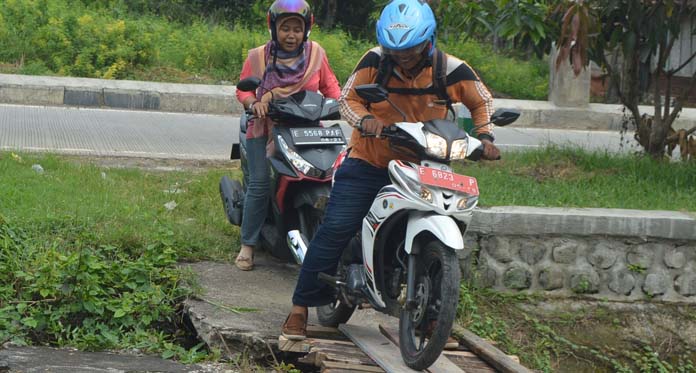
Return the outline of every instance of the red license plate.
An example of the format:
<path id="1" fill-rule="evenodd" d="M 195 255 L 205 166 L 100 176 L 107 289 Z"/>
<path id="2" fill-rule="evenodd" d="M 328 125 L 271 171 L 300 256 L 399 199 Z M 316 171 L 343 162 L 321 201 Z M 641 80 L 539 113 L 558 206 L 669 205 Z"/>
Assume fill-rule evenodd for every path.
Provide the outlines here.
<path id="1" fill-rule="evenodd" d="M 477 181 L 474 177 L 456 174 L 448 171 L 444 171 L 426 167 L 418 166 L 418 170 L 420 181 L 424 184 L 448 189 L 466 193 L 470 195 L 479 196 L 479 191 Z"/>

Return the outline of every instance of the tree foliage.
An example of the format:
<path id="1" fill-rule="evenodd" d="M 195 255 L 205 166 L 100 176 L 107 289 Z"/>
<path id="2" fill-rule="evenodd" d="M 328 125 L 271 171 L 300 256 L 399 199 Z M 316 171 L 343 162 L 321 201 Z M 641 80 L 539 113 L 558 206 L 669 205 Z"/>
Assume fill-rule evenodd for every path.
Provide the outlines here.
<path id="1" fill-rule="evenodd" d="M 672 49 L 679 38 L 691 38 L 692 34 L 682 32 L 682 24 L 693 24 L 696 19 L 696 7 L 686 0 L 656 0 L 652 1 L 634 0 L 580 0 L 569 2 L 558 10 L 564 13 L 562 37 L 559 41 L 563 58 L 569 57 L 577 72 L 580 63 L 584 66 L 583 54 L 588 53 L 589 57 L 608 71 L 613 85 L 621 101 L 630 114 L 636 129 L 635 138 L 652 157 L 661 159 L 679 145 L 683 158 L 696 158 L 696 139 L 688 137 L 695 129 L 677 132 L 671 127 L 696 86 L 696 73 L 689 78 L 688 88 L 681 92 L 673 92 L 672 84 L 676 74 L 694 60 L 696 50 L 679 66 L 669 67 L 669 59 Z M 645 92 L 652 92 L 653 114 L 640 114 L 639 105 L 646 97 Z M 617 53 L 621 54 L 623 66 L 613 63 L 610 56 Z"/>
<path id="2" fill-rule="evenodd" d="M 477 40 L 491 42 L 496 50 L 522 51 L 522 55 L 536 54 L 539 58 L 546 52 L 550 44 L 558 33 L 558 27 L 555 23 L 545 21 L 550 8 L 557 1 L 553 0 L 485 0 L 473 1 L 451 0 L 441 0 L 431 2 L 439 20 L 438 29 L 444 40 L 464 34 Z"/>

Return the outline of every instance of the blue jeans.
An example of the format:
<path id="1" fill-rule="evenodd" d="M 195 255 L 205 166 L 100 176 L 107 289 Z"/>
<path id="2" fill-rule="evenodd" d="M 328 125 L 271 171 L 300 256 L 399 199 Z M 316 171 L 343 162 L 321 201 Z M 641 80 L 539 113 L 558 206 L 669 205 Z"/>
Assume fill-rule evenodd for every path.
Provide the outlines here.
<path id="1" fill-rule="evenodd" d="M 241 228 L 241 243 L 244 245 L 255 246 L 258 244 L 260 233 L 266 217 L 269 201 L 269 191 L 270 187 L 269 166 L 266 157 L 266 149 L 267 137 L 246 139 L 247 160 L 247 164 L 249 175 L 249 182 L 245 196 L 243 214 Z"/>
<path id="2" fill-rule="evenodd" d="M 294 305 L 314 307 L 330 304 L 333 300 L 335 291 L 328 285 L 318 280 L 318 274 L 322 272 L 334 276 L 343 251 L 351 239 L 359 231 L 363 219 L 367 214 L 376 195 L 383 186 L 391 183 L 389 178 L 387 169 L 377 168 L 359 159 L 347 158 L 336 172 L 334 185 L 330 197 L 324 219 L 314 238 L 310 243 L 307 254 L 304 260 L 292 300 Z"/>

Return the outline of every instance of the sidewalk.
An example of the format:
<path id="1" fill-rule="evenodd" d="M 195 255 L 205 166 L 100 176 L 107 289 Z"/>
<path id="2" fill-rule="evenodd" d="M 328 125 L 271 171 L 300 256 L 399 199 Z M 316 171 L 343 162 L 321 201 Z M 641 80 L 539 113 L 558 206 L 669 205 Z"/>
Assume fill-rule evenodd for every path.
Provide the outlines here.
<path id="1" fill-rule="evenodd" d="M 242 109 L 235 96 L 236 86 L 163 83 L 93 79 L 0 74 L 0 103 L 10 103 L 26 105 L 73 106 L 128 109 L 239 115 Z M 574 108 L 558 107 L 547 101 L 540 101 L 505 99 L 497 99 L 493 102 L 496 108 L 514 108 L 522 110 L 522 115 L 515 126 L 546 128 L 594 130 L 621 130 L 623 117 L 623 105 L 591 104 L 584 108 Z M 696 108 L 685 108 L 673 127 L 688 129 L 696 125 Z M 651 113 L 654 109 L 649 106 L 640 106 L 642 113 Z"/>

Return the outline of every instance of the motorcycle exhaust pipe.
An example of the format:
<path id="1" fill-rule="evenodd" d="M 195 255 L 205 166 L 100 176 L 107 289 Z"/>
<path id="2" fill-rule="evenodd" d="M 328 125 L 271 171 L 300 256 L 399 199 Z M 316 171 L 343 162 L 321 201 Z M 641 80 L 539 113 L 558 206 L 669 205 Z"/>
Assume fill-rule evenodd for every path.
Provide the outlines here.
<path id="1" fill-rule="evenodd" d="M 287 243 L 290 250 L 297 263 L 301 265 L 303 262 L 308 249 L 308 243 L 304 237 L 299 230 L 293 230 L 288 232 L 287 237 Z"/>

